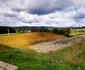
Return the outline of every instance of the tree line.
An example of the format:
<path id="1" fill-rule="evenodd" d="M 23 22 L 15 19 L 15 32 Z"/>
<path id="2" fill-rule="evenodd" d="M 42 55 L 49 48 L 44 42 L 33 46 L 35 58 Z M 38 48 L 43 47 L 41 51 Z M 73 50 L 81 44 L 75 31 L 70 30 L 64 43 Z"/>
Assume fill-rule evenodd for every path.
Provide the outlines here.
<path id="1" fill-rule="evenodd" d="M 35 28 L 31 29 L 31 32 L 51 32 L 52 33 L 64 35 L 68 37 L 70 36 L 70 32 L 71 32 L 70 28 L 51 28 L 53 29 L 45 28 Z"/>
<path id="2" fill-rule="evenodd" d="M 15 33 L 16 32 L 14 28 L 10 27 L 4 27 L 0 26 L 0 34 L 9 33 L 7 32 L 11 33 Z"/>
<path id="3" fill-rule="evenodd" d="M 11 27 L 4 27 L 0 26 L 0 34 L 6 33 L 10 32 L 8 33 L 14 33 L 19 32 L 17 33 L 23 32 L 24 34 L 26 30 L 27 31 L 28 29 L 28 31 L 33 32 L 49 32 L 57 34 L 65 35 L 66 36 L 70 36 L 70 28 L 29 28 L 28 26 L 27 30 L 25 27 L 25 29 L 20 28 L 18 29 Z"/>

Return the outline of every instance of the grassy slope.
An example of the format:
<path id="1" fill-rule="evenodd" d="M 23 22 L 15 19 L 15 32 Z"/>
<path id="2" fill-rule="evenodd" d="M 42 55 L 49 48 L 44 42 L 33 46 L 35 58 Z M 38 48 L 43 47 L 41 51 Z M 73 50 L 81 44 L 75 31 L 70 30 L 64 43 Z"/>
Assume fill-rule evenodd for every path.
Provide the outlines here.
<path id="1" fill-rule="evenodd" d="M 85 40 L 80 41 L 82 42 L 76 43 L 68 47 L 66 47 L 60 50 L 54 52 L 50 52 L 46 54 L 41 54 L 31 50 L 27 51 L 23 51 L 23 53 L 22 53 L 18 51 L 12 51 L 17 49 L 10 48 L 6 46 L 2 45 L 0 45 L 0 60 L 4 60 L 3 61 L 11 63 L 20 67 L 20 70 L 85 70 Z"/>
<path id="2" fill-rule="evenodd" d="M 24 49 L 23 48 L 27 49 L 29 46 L 30 45 L 39 41 L 48 41 L 60 39 L 67 38 L 65 36 L 53 34 L 54 33 L 40 33 L 34 32 L 36 33 L 30 33 L 22 34 L 18 34 L 14 35 L 16 34 L 11 34 L 11 36 L 4 35 L 0 35 L 0 44 L 7 45 L 14 48 L 19 48 L 22 49 L 20 48 Z"/>
<path id="3" fill-rule="evenodd" d="M 80 32 L 73 30 L 71 30 L 70 36 L 76 36 L 85 35 L 85 32 Z"/>

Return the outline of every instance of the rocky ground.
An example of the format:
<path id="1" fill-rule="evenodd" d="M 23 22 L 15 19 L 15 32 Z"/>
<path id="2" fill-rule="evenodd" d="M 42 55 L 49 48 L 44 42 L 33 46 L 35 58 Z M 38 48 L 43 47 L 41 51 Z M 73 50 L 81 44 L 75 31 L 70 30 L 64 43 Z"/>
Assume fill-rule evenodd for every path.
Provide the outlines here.
<path id="1" fill-rule="evenodd" d="M 64 47 L 69 46 L 75 42 L 78 41 L 78 42 L 84 39 L 85 39 L 85 35 L 80 36 L 76 37 L 67 38 L 59 40 L 52 41 L 40 43 L 35 44 L 30 46 L 30 48 L 40 53 L 46 53 L 51 51 L 55 51 L 56 50 Z"/>
<path id="2" fill-rule="evenodd" d="M 0 61 L 0 70 L 18 70 L 19 68 L 18 67 L 4 62 Z"/>

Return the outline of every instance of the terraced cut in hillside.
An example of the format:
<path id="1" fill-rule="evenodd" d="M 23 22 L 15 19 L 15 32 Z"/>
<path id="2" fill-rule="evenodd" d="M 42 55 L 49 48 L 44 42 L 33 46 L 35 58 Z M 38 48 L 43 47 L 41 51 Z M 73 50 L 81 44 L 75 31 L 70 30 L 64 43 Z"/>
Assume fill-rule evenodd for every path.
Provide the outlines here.
<path id="1" fill-rule="evenodd" d="M 12 36 L 14 35 L 10 36 L 1 36 L 0 39 L 0 44 L 6 45 L 14 48 L 27 49 L 29 49 L 29 46 L 35 43 L 45 41 L 49 41 L 63 39 L 67 37 L 64 36 L 51 33 L 42 33 L 36 32 L 34 33 L 28 33 L 16 35 Z"/>
<path id="2" fill-rule="evenodd" d="M 56 50 L 64 47 L 69 46 L 77 41 L 78 42 L 85 39 L 85 35 L 81 35 L 83 36 L 73 37 L 64 39 L 53 41 L 41 43 L 35 44 L 29 47 L 32 49 L 38 52 L 42 53 L 46 53 L 51 51 L 55 51 Z"/>

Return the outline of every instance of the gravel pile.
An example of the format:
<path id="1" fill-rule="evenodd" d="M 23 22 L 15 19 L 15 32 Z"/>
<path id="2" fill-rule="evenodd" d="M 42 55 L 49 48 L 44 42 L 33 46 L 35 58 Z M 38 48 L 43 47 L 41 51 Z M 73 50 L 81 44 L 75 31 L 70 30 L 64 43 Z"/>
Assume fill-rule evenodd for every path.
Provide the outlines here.
<path id="1" fill-rule="evenodd" d="M 64 47 L 69 46 L 72 44 L 77 41 L 81 41 L 81 40 L 85 39 L 85 35 L 81 35 L 83 36 L 73 37 L 64 39 L 52 41 L 40 43 L 35 44 L 30 46 L 30 48 L 40 53 L 46 53 L 52 51 L 56 51 L 54 50 L 60 49 Z"/>

